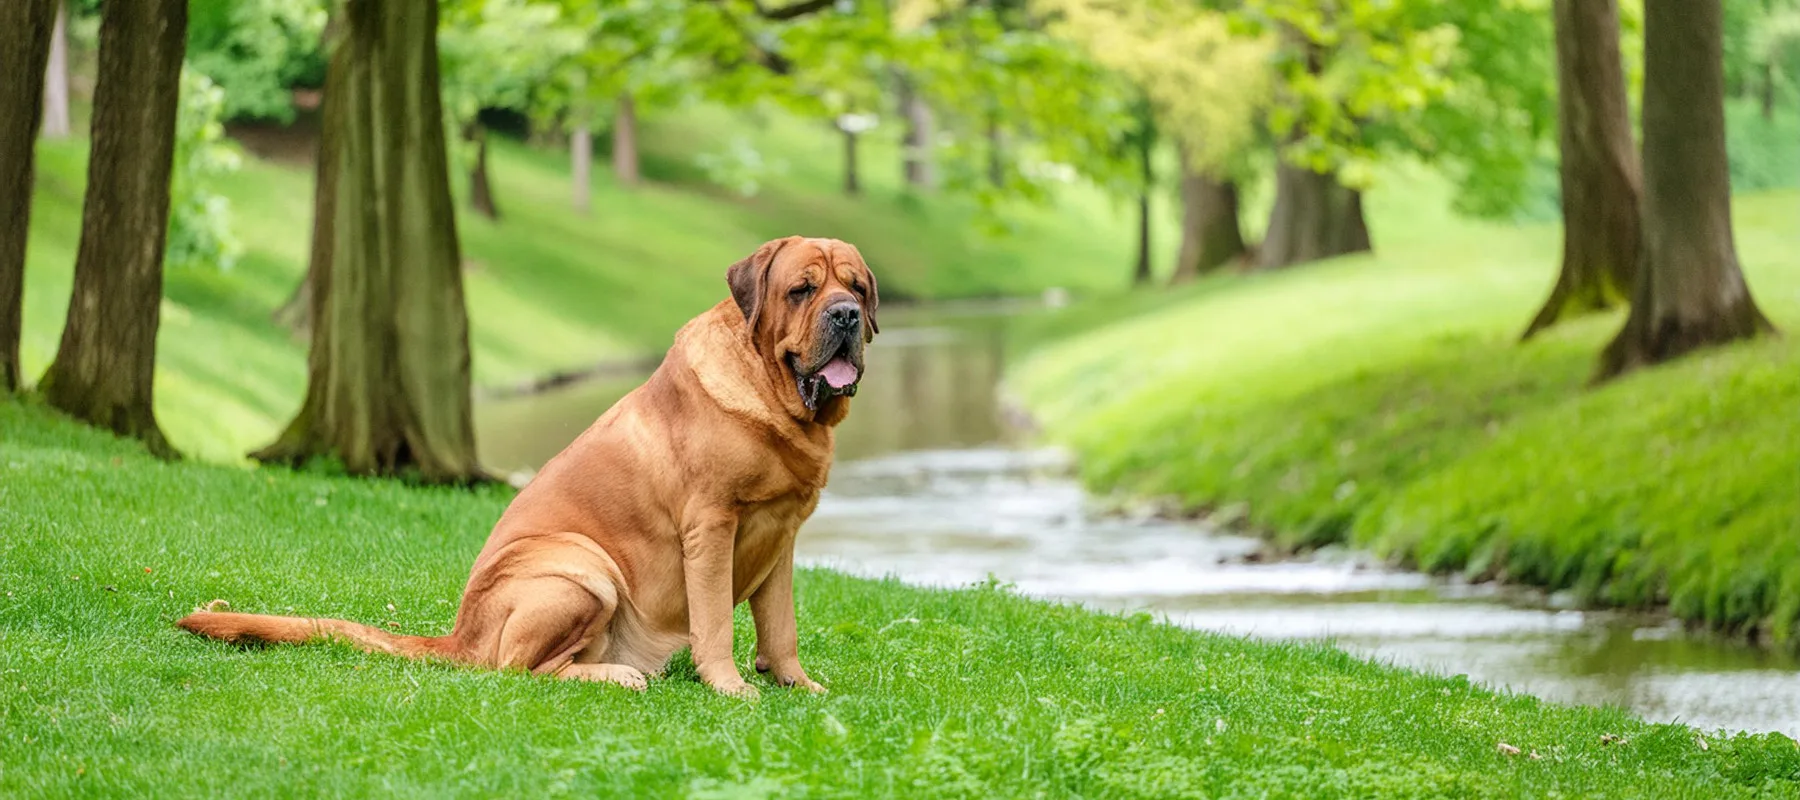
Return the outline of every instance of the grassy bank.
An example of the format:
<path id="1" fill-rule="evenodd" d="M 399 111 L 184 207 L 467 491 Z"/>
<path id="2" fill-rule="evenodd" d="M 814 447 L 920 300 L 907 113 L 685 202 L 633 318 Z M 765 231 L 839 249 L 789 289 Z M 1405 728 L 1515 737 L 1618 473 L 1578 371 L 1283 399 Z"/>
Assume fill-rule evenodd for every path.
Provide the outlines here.
<path id="1" fill-rule="evenodd" d="M 1618 313 L 1573 322 L 1522 346 L 1516 337 L 1552 283 L 1560 241 L 1554 226 L 1514 228 L 1458 221 L 1437 210 L 1427 181 L 1418 192 L 1390 191 L 1371 199 L 1378 253 L 1270 275 L 1220 278 L 1170 294 L 1110 301 L 1036 323 L 1043 328 L 1086 331 L 1040 349 L 1011 376 L 1013 387 L 1054 437 L 1079 451 L 1085 481 L 1102 491 L 1169 497 L 1187 509 L 1217 509 L 1296 547 L 1346 541 L 1428 568 L 1574 590 L 1589 601 L 1628 606 L 1668 606 L 1683 619 L 1793 642 L 1800 613 L 1800 379 L 1800 347 L 1790 337 L 1726 348 L 1587 391 L 1596 354 L 1622 321 Z M 1794 240 L 1800 193 L 1786 190 L 1743 197 L 1735 206 L 1739 250 L 1752 290 L 1778 326 L 1800 330 L 1800 252 Z"/>
<path id="2" fill-rule="evenodd" d="M 1373 664 L 1324 647 L 1259 643 L 1020 599 L 1000 590 L 929 591 L 805 570 L 798 587 L 802 657 L 832 692 L 823 698 L 769 689 L 753 704 L 718 698 L 697 682 L 684 656 L 647 693 L 369 656 L 343 647 L 235 649 L 179 633 L 171 621 L 195 606 L 222 597 L 238 609 L 342 615 L 422 633 L 446 630 L 469 562 L 507 496 L 149 459 L 134 447 L 14 402 L 0 402 L 0 587 L 0 795 L 337 796 L 724 796 L 1493 797 L 1529 796 L 1682 797 L 1790 796 L 1800 789 L 1800 749 L 1781 735 L 1724 737 L 1638 721 L 1615 709 L 1571 708 Z M 739 661 L 751 657 L 749 619 L 739 618 Z"/>
<path id="3" fill-rule="evenodd" d="M 506 385 L 615 358 L 659 352 L 682 322 L 724 296 L 723 269 L 766 239 L 793 233 L 840 237 L 858 243 L 882 277 L 882 289 L 893 299 L 979 296 L 1033 292 L 1052 285 L 1088 290 L 1122 286 L 1129 276 L 1130 235 L 1124 210 L 1077 186 L 1052 206 L 1008 205 L 996 217 L 1011 230 L 995 236 L 969 223 L 976 210 L 968 201 L 907 193 L 898 184 L 898 148 L 873 136 L 864 150 L 865 196 L 848 199 L 836 190 L 837 142 L 829 133 L 778 117 L 760 123 L 699 107 L 646 125 L 645 171 L 652 183 L 629 191 L 597 169 L 591 214 L 571 210 L 565 154 L 501 142 L 493 156 L 492 173 L 503 217 L 498 223 L 464 213 L 459 221 L 466 256 L 476 383 Z M 231 272 L 175 270 L 167 275 L 157 381 L 158 414 L 177 448 L 207 460 L 230 461 L 269 441 L 298 406 L 304 387 L 304 346 L 269 321 L 302 274 L 310 238 L 312 172 L 304 165 L 249 159 L 243 170 L 222 180 L 245 255 Z M 39 376 L 57 347 L 78 242 L 87 142 L 41 143 L 28 257 L 22 353 L 26 375 Z M 708 186 L 693 165 L 696 155 L 721 150 L 735 136 L 745 136 L 786 169 L 769 178 L 770 188 L 749 201 Z M 287 152 L 309 152 L 305 142 L 289 142 Z"/>

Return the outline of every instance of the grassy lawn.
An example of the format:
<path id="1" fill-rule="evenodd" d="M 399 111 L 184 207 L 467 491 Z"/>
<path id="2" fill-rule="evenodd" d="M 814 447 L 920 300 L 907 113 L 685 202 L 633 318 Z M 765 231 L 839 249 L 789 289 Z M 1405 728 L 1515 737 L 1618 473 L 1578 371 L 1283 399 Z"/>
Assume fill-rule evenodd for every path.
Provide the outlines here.
<path id="1" fill-rule="evenodd" d="M 1007 205 L 992 220 L 1008 229 L 996 234 L 970 223 L 978 211 L 970 201 L 910 194 L 898 186 L 899 148 L 875 136 L 864 147 L 865 195 L 852 200 L 836 192 L 837 142 L 829 133 L 777 116 L 758 123 L 716 109 L 696 108 L 645 124 L 645 172 L 652 182 L 633 191 L 619 187 L 604 168 L 596 170 L 592 214 L 571 211 L 565 154 L 500 142 L 492 164 L 501 222 L 464 214 L 457 224 L 464 240 L 476 383 L 485 386 L 510 384 L 611 359 L 660 352 L 680 324 L 724 297 L 723 270 L 769 238 L 796 233 L 838 237 L 857 243 L 878 271 L 889 300 L 1028 293 L 1059 285 L 1084 293 L 1119 288 L 1128 280 L 1132 238 L 1125 209 L 1076 186 L 1049 206 Z M 308 167 L 247 159 L 243 170 L 221 181 L 245 255 L 230 272 L 174 271 L 167 274 L 157 380 L 157 411 L 175 446 L 205 460 L 232 461 L 270 441 L 299 405 L 304 388 L 305 347 L 269 321 L 302 275 L 309 246 L 312 174 Z M 87 144 L 79 140 L 41 144 L 28 259 L 22 349 L 25 373 L 35 381 L 55 353 L 66 308 L 80 222 Z M 696 153 L 716 151 L 738 134 L 750 139 L 775 162 L 787 164 L 762 195 L 748 201 L 705 184 L 692 163 Z"/>
<path id="2" fill-rule="evenodd" d="M 1420 797 L 1790 797 L 1800 790 L 1800 748 L 1781 735 L 1731 737 L 1642 722 L 1617 709 L 1571 708 L 1370 663 L 1325 647 L 1260 643 L 1022 599 L 996 588 L 933 592 L 813 570 L 800 575 L 801 655 L 832 692 L 823 698 L 768 689 L 755 703 L 718 698 L 697 681 L 683 655 L 647 693 L 366 655 L 342 646 L 236 649 L 179 633 L 172 620 L 217 597 L 242 610 L 340 615 L 428 634 L 447 630 L 469 562 L 507 498 L 501 491 L 474 493 L 146 458 L 138 449 L 14 401 L 0 404 L 0 675 L 0 796 L 221 796 L 763 796 Z M 751 625 L 738 621 L 739 661 L 751 658 Z"/>
<path id="3" fill-rule="evenodd" d="M 1628 606 L 1668 605 L 1683 619 L 1793 642 L 1800 617 L 1800 414 L 1800 344 L 1778 338 L 1711 352 L 1593 390 L 1583 389 L 1599 350 L 1623 320 L 1618 313 L 1577 321 L 1521 346 L 1516 337 L 1552 284 L 1560 236 L 1554 225 L 1511 227 L 1462 222 L 1446 215 L 1427 180 L 1416 190 L 1387 191 L 1371 198 L 1377 253 L 1269 275 L 1219 278 L 1172 293 L 1092 304 L 1034 323 L 1068 337 L 1041 348 L 1010 376 L 1011 387 L 1038 415 L 1051 437 L 1078 450 L 1084 479 L 1100 491 L 1169 497 L 1186 509 L 1215 509 L 1297 547 L 1345 540 L 1426 568 L 1573 589 L 1589 601 Z M 1778 326 L 1800 331 L 1800 251 L 1794 240 L 1800 193 L 1784 190 L 1744 196 L 1735 205 L 1738 249 L 1754 294 Z"/>

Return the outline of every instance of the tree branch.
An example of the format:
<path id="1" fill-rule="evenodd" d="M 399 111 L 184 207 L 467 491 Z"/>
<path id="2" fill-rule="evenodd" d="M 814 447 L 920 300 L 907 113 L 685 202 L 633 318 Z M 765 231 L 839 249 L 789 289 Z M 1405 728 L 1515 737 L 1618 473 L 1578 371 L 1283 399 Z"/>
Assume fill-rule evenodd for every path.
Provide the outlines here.
<path id="1" fill-rule="evenodd" d="M 789 5 L 775 8 L 766 8 L 759 2 L 752 2 L 758 16 L 765 19 L 779 21 L 789 20 L 815 13 L 832 7 L 836 5 L 837 0 L 802 0 Z"/>

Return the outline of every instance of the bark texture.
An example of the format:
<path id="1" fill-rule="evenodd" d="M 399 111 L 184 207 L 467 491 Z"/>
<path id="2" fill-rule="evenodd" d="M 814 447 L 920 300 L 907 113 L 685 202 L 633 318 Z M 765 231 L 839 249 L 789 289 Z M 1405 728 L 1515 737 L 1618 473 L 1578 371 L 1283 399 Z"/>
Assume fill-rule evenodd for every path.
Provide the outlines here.
<path id="1" fill-rule="evenodd" d="M 1172 282 L 1185 282 L 1246 257 L 1248 253 L 1241 231 L 1238 190 L 1234 182 L 1217 179 L 1191 167 L 1184 152 L 1182 159 L 1182 174 L 1180 186 L 1183 214 L 1180 247 Z"/>
<path id="2" fill-rule="evenodd" d="M 72 295 L 59 350 L 38 389 L 50 405 L 91 424 L 143 440 L 154 454 L 174 456 L 156 420 L 152 403 L 156 340 L 159 320 L 181 62 L 185 51 L 187 0 L 142 0 L 107 3 L 102 14 L 89 169 Z"/>
<path id="3" fill-rule="evenodd" d="M 1550 296 L 1524 333 L 1526 339 L 1567 317 L 1607 308 L 1627 298 L 1632 288 L 1639 246 L 1640 169 L 1633 143 L 1619 39 L 1620 24 L 1616 0 L 1554 0 L 1558 88 L 1560 171 L 1564 233 L 1561 271 Z"/>
<path id="4" fill-rule="evenodd" d="M 378 475 L 410 473 L 430 482 L 463 482 L 479 478 L 471 419 L 468 333 L 457 237 L 448 178 L 436 48 L 437 2 L 350 0 L 343 7 L 343 25 L 328 68 L 320 158 L 321 177 L 309 278 L 313 319 L 307 393 L 299 413 L 276 442 L 253 456 L 264 461 L 296 463 L 315 457 L 335 457 L 353 474 Z"/>
<path id="5" fill-rule="evenodd" d="M 59 139 L 69 137 L 72 132 L 70 116 L 70 88 L 68 58 L 68 38 L 67 27 L 68 17 L 67 0 L 55 0 L 55 23 L 50 43 L 48 64 L 43 77 L 43 117 L 40 134 L 46 138 Z M 26 0 L 25 4 L 30 5 L 37 0 Z"/>
<path id="6" fill-rule="evenodd" d="M 469 199 L 471 209 L 492 220 L 498 220 L 500 216 L 489 175 L 488 158 L 488 131 L 479 121 L 469 123 L 465 131 L 465 138 L 475 145 L 476 151 L 475 159 L 470 169 L 469 184 Z"/>
<path id="7" fill-rule="evenodd" d="M 591 206 L 591 177 L 593 148 L 591 130 L 583 123 L 576 126 L 572 132 L 570 141 L 572 172 L 571 200 L 573 209 L 582 214 L 588 213 Z"/>
<path id="8" fill-rule="evenodd" d="M 20 387 L 19 361 L 24 267 L 33 184 L 35 141 L 38 132 L 42 86 L 57 0 L 10 0 L 0 7 L 0 29 L 12 32 L 0 38 L 0 74 L 9 77 L 0 83 L 0 396 L 15 391 Z"/>
<path id="9" fill-rule="evenodd" d="M 1642 244 L 1631 309 L 1624 327 L 1602 354 L 1597 377 L 1604 380 L 1637 367 L 1669 360 L 1700 348 L 1750 337 L 1773 328 L 1754 303 L 1739 266 L 1733 240 L 1723 106 L 1722 15 L 1721 0 L 1645 0 L 1645 43 Z"/>
<path id="10" fill-rule="evenodd" d="M 1278 166 L 1276 197 L 1263 243 L 1259 252 L 1258 268 L 1270 269 L 1371 250 L 1371 242 L 1362 211 L 1360 191 L 1342 185 L 1335 174 L 1321 173 L 1283 162 Z"/>
<path id="11" fill-rule="evenodd" d="M 614 126 L 612 138 L 612 158 L 615 177 L 622 186 L 630 187 L 638 185 L 641 179 L 638 139 L 638 128 L 634 97 L 629 93 L 621 93 L 616 104 Z"/>

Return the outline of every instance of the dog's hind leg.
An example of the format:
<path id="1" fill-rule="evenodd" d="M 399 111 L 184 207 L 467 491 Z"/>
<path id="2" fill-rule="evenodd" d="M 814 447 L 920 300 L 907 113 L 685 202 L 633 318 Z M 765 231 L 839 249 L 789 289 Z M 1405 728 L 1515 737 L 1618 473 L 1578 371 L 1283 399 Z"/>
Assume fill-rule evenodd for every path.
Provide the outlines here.
<path id="1" fill-rule="evenodd" d="M 571 663 L 556 674 L 560 678 L 613 683 L 635 690 L 643 690 L 647 688 L 647 677 L 643 671 L 631 666 L 620 664 L 595 664 Z"/>

